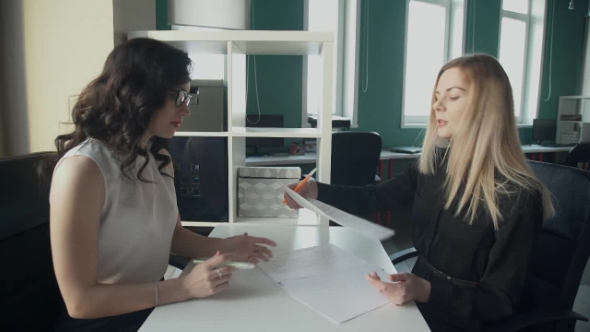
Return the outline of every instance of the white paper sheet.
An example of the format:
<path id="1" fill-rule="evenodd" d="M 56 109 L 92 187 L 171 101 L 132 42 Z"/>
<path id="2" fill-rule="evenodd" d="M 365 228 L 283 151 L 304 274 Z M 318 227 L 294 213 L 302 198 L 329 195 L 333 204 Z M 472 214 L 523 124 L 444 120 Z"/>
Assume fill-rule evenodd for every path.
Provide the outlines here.
<path id="1" fill-rule="evenodd" d="M 333 272 L 302 279 L 291 280 L 283 282 L 284 288 L 293 298 L 337 324 L 345 322 L 389 303 L 387 299 L 365 279 L 365 274 L 375 271 L 383 281 L 387 280 L 387 274 L 382 270 L 367 264 L 363 264 Z"/>
<path id="2" fill-rule="evenodd" d="M 282 185 L 286 193 L 297 203 L 302 207 L 309 209 L 320 215 L 329 219 L 343 226 L 351 228 L 364 235 L 372 238 L 376 238 L 382 241 L 392 237 L 395 233 L 393 230 L 358 217 L 345 212 L 322 202 L 312 199 L 306 199 L 282 183 Z"/>
<path id="3" fill-rule="evenodd" d="M 275 281 L 284 287 L 290 296 L 335 323 L 340 324 L 388 303 L 387 299 L 365 279 L 365 275 L 374 271 L 378 273 L 382 280 L 387 280 L 387 275 L 380 267 L 366 262 L 332 244 L 312 247 L 276 255 L 268 262 L 262 262 L 257 265 Z"/>
<path id="4" fill-rule="evenodd" d="M 360 259 L 352 255 L 332 244 L 327 245 L 295 250 L 290 252 L 274 255 L 269 262 L 261 262 L 257 265 L 276 282 L 280 283 L 289 280 L 304 278 L 329 273 L 353 266 L 357 266 L 365 263 Z"/>

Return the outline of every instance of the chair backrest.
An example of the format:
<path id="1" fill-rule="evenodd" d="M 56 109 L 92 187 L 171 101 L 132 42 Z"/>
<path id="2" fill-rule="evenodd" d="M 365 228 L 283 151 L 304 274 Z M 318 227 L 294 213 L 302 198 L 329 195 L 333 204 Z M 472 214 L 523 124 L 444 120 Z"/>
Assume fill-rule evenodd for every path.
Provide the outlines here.
<path id="1" fill-rule="evenodd" d="M 0 276 L 0 331 L 42 331 L 51 329 L 61 304 L 61 298 L 54 273 L 51 254 L 49 231 L 49 203 L 47 190 L 41 189 L 36 170 L 38 162 L 49 153 L 37 153 L 24 156 L 0 159 L 0 262 L 2 269 Z"/>
<path id="2" fill-rule="evenodd" d="M 566 165 L 583 169 L 590 172 L 590 144 L 586 143 L 579 143 L 570 151 L 567 157 L 566 161 Z"/>
<path id="3" fill-rule="evenodd" d="M 527 278 L 521 299 L 521 307 L 523 311 L 542 309 L 572 310 L 582 275 L 590 254 L 590 174 L 581 170 L 560 165 L 529 161 L 530 166 L 535 174 L 545 185 L 551 193 L 556 210 L 556 215 L 545 221 L 531 254 Z"/>
<path id="4" fill-rule="evenodd" d="M 356 132 L 347 131 L 343 132 L 333 132 L 332 137 L 331 174 L 331 184 L 359 186 L 375 183 L 375 178 L 381 151 L 382 140 L 378 133 L 370 132 Z"/>

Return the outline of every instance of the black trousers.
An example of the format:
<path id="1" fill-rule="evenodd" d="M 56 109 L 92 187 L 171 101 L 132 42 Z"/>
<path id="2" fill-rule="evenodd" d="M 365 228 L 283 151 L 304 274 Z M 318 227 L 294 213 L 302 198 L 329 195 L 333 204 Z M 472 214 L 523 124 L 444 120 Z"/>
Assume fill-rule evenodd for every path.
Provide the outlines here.
<path id="1" fill-rule="evenodd" d="M 62 299 L 61 305 L 62 304 L 59 316 L 56 321 L 55 330 L 57 332 L 84 331 L 106 331 L 129 332 L 137 332 L 154 309 L 155 308 L 150 308 L 135 312 L 115 316 L 93 319 L 76 319 L 69 316 L 65 304 Z M 164 276 L 159 281 L 165 281 Z"/>
<path id="2" fill-rule="evenodd" d="M 136 312 L 114 316 L 94 319 L 76 319 L 70 317 L 64 305 L 61 310 L 60 315 L 56 323 L 55 330 L 59 332 L 80 331 L 107 331 L 130 332 L 138 331 L 153 310 L 153 308 L 151 308 Z"/>
<path id="3" fill-rule="evenodd" d="M 429 327 L 434 332 L 476 332 L 481 330 L 480 322 L 470 321 L 466 321 L 445 311 L 438 310 L 421 303 L 415 302 Z M 415 275 L 424 279 L 430 281 L 434 278 L 442 278 L 437 274 L 441 272 L 435 270 L 422 256 L 419 256 L 412 271 Z M 472 284 L 471 282 L 463 282 L 465 283 Z M 464 281 L 456 281 L 460 283 Z M 467 286 L 472 287 L 472 285 Z"/>

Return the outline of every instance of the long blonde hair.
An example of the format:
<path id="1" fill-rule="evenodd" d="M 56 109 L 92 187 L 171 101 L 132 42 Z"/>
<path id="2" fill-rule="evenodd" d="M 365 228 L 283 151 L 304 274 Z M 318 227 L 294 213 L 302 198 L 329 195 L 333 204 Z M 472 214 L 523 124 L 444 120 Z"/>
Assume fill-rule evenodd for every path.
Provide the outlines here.
<path id="1" fill-rule="evenodd" d="M 447 172 L 445 186 L 447 197 L 445 209 L 449 209 L 457 198 L 457 217 L 464 209 L 471 225 L 481 208 L 491 216 L 495 229 L 499 229 L 499 224 L 503 217 L 499 205 L 499 199 L 516 187 L 540 192 L 542 200 L 544 219 L 554 215 L 554 210 L 549 192 L 533 173 L 527 163 L 521 147 L 515 120 L 513 95 L 509 80 L 503 68 L 495 58 L 481 54 L 476 54 L 459 57 L 445 64 L 440 71 L 436 80 L 435 89 L 442 74 L 450 68 L 459 68 L 471 86 L 472 94 L 459 125 L 449 140 L 439 139 L 437 132 L 435 110 L 431 109 L 430 117 L 424 140 L 422 156 L 419 161 L 420 172 L 424 174 L 434 174 L 437 161 L 437 147 L 446 146 Z M 433 91 L 432 104 L 436 101 Z"/>

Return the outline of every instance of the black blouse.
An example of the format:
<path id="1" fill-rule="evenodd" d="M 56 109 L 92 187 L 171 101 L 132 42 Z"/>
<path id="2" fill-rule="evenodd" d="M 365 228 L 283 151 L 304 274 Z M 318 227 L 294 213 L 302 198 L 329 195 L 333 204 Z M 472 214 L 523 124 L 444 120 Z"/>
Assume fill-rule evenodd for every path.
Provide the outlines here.
<path id="1" fill-rule="evenodd" d="M 420 256 L 412 272 L 418 276 L 431 282 L 431 294 L 427 303 L 418 304 L 425 318 L 434 331 L 438 325 L 442 330 L 471 329 L 474 322 L 496 321 L 507 317 L 516 311 L 527 270 L 529 254 L 542 223 L 543 209 L 539 193 L 517 187 L 499 201 L 502 218 L 499 229 L 495 230 L 489 214 L 480 213 L 470 226 L 464 214 L 455 215 L 456 207 L 452 206 L 449 210 L 444 209 L 446 198 L 444 188 L 445 172 L 441 170 L 434 175 L 421 175 L 415 163 L 403 174 L 381 184 L 362 187 L 334 186 L 318 183 L 318 199 L 352 214 L 363 215 L 378 211 L 391 210 L 394 217 L 396 209 L 412 206 L 413 236 L 414 245 Z M 421 259 L 450 277 L 480 283 L 474 287 L 458 284 L 431 272 L 420 263 Z"/>

